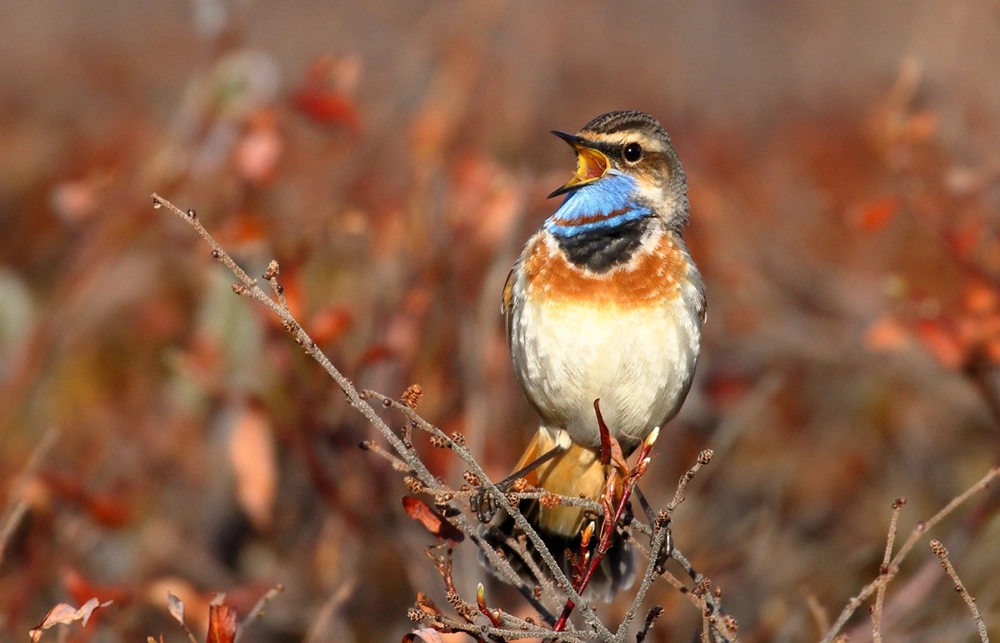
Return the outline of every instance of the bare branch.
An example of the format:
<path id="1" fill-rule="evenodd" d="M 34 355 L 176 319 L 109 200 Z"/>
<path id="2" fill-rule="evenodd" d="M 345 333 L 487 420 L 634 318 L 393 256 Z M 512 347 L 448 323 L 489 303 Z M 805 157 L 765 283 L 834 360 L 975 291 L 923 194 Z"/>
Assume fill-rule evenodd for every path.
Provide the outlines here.
<path id="1" fill-rule="evenodd" d="M 906 504 L 906 499 L 902 496 L 893 501 L 890 523 L 883 560 L 879 572 L 879 577 L 875 605 L 872 611 L 873 631 L 873 643 L 881 643 L 881 619 L 883 611 L 885 593 L 888 582 L 889 565 L 896 534 L 898 519 L 901 509 Z"/>
<path id="2" fill-rule="evenodd" d="M 977 605 L 976 600 L 968 591 L 960 579 L 954 567 L 950 561 L 948 551 L 941 542 L 935 539 L 930 541 L 930 547 L 934 554 L 938 557 L 941 562 L 942 566 L 954 583 L 955 588 L 967 605 L 976 623 L 979 635 L 982 643 L 989 643 L 989 639 L 986 626 Z"/>
<path id="3" fill-rule="evenodd" d="M 458 621 L 439 613 L 430 614 L 419 609 L 410 610 L 410 617 L 419 622 L 432 621 L 431 625 L 441 631 L 464 631 L 478 639 L 513 640 L 530 637 L 556 641 L 600 640 L 605 643 L 622 643 L 654 580 L 662 575 L 692 600 L 705 617 L 707 641 L 737 641 L 735 620 L 722 614 L 718 601 L 721 594 L 708 592 L 711 584 L 703 575 L 696 573 L 670 541 L 669 515 L 683 500 L 687 485 L 712 456 L 712 451 L 703 451 L 695 465 L 682 476 L 672 503 L 651 526 L 629 517 L 626 525 L 622 525 L 626 503 L 602 502 L 556 495 L 524 487 L 505 493 L 496 486 L 465 446 L 463 436 L 446 434 L 414 412 L 420 391 L 412 386 L 401 402 L 374 391 L 360 391 L 330 361 L 291 313 L 279 278 L 280 266 L 272 259 L 262 277 L 270 286 L 270 295 L 239 266 L 203 226 L 193 210 L 183 211 L 156 194 L 152 195 L 154 207 L 167 209 L 192 226 L 211 248 L 211 254 L 237 277 L 233 292 L 261 302 L 280 318 L 283 328 L 326 370 L 353 408 L 369 421 L 387 442 L 391 451 L 374 442 L 362 442 L 362 446 L 390 462 L 393 468 L 405 474 L 404 482 L 415 493 L 432 494 L 438 503 L 450 505 L 455 511 L 446 512 L 445 519 L 475 543 L 496 573 L 518 589 L 549 624 L 556 620 L 535 595 L 536 587 L 529 586 L 483 536 L 482 531 L 455 502 L 474 493 L 469 487 L 477 487 L 514 520 L 524 537 L 510 543 L 510 550 L 522 556 L 543 589 L 543 596 L 562 595 L 566 606 L 577 606 L 586 628 L 568 633 L 556 632 L 497 610 L 463 600 L 450 583 L 450 568 L 444 572 L 450 602 L 463 617 L 485 615 L 489 623 Z M 605 518 L 601 543 L 606 547 L 615 528 L 629 526 L 650 537 L 649 559 L 639 590 L 624 619 L 614 634 L 601 622 L 593 608 L 579 595 L 586 583 L 575 588 L 532 525 L 517 509 L 519 501 L 530 498 L 553 498 L 562 504 L 582 506 Z M 451 489 L 431 474 L 416 451 L 410 433 L 415 428 L 428 435 L 433 445 L 451 450 L 466 465 L 468 485 L 458 490 Z M 651 439 L 641 452 L 636 465 L 629 470 L 621 457 L 615 463 L 623 478 L 617 483 L 619 490 L 633 487 L 648 465 Z M 695 584 L 693 590 L 662 569 L 664 550 L 671 552 L 668 557 L 680 563 Z M 402 434 L 393 429 L 377 412 L 377 408 L 399 411 L 404 421 Z M 541 560 L 542 570 L 523 547 L 529 542 Z M 648 632 L 654 611 L 641 632 Z"/>
<path id="4" fill-rule="evenodd" d="M 13 483 L 11 496 L 8 500 L 8 506 L 0 520 L 0 563 L 3 562 L 5 549 L 14 533 L 26 514 L 28 507 L 28 501 L 23 497 L 24 487 L 27 482 L 36 472 L 59 437 L 59 431 L 53 428 L 46 431 L 41 440 L 33 451 L 25 467 Z"/>
<path id="5" fill-rule="evenodd" d="M 821 643 L 833 643 L 841 630 L 860 605 L 866 600 L 877 590 L 880 583 L 889 583 L 898 572 L 902 562 L 921 536 L 946 517 L 956 508 L 973 496 L 988 487 L 991 482 L 1000 475 L 1000 467 L 994 467 L 988 471 L 984 477 L 965 491 L 957 496 L 927 521 L 921 521 L 917 523 L 907 540 L 893 558 L 888 567 L 888 571 L 884 578 L 881 574 L 878 578 L 862 588 L 858 595 L 850 599 L 833 625 L 827 632 Z"/>

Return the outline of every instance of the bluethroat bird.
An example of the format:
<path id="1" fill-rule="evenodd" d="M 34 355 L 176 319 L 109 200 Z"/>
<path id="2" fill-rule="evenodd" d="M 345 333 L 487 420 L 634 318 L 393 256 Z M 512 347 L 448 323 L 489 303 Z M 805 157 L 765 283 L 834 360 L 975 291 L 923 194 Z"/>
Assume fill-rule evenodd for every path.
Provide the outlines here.
<path id="1" fill-rule="evenodd" d="M 600 399 L 601 413 L 611 434 L 618 439 L 626 456 L 639 446 L 644 438 L 676 415 L 690 388 L 700 350 L 701 330 L 706 311 L 703 281 L 681 236 L 689 211 L 686 177 L 668 134 L 653 117 L 638 111 L 615 111 L 595 118 L 574 135 L 553 131 L 577 152 L 577 169 L 572 179 L 549 196 L 566 195 L 563 203 L 526 243 L 504 286 L 502 306 L 516 376 L 542 423 L 516 468 L 529 483 L 555 494 L 598 499 L 605 488 L 606 472 L 599 458 L 600 434 L 593 401 Z M 586 510 L 570 506 L 543 506 L 535 501 L 524 501 L 521 510 L 568 570 L 567 551 L 578 551 Z M 630 547 L 619 537 L 590 585 L 590 598 L 608 600 L 634 580 L 634 563 Z M 513 528 L 509 516 L 499 529 Z"/>

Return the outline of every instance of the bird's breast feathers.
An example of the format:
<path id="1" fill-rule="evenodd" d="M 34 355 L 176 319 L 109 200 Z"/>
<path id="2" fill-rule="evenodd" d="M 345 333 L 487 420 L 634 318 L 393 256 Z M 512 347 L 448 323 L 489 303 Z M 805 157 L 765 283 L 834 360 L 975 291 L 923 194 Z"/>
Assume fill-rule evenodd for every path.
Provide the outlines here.
<path id="1" fill-rule="evenodd" d="M 651 234 L 628 260 L 601 274 L 569 261 L 552 234 L 542 230 L 530 241 L 504 292 L 509 334 L 516 370 L 528 396 L 547 424 L 569 431 L 574 441 L 595 445 L 599 439 L 592 403 L 598 397 L 610 429 L 618 436 L 642 437 L 674 415 L 686 394 L 697 358 L 705 302 L 700 278 L 680 238 L 668 230 Z"/>
<path id="2" fill-rule="evenodd" d="M 670 233 L 662 233 L 643 241 L 640 249 L 626 261 L 600 274 L 570 261 L 553 236 L 543 231 L 530 240 L 521 261 L 521 279 L 525 297 L 550 306 L 566 305 L 594 307 L 596 311 L 615 315 L 624 309 L 648 308 L 661 309 L 672 300 L 680 297 L 682 288 L 690 279 L 691 266 L 687 252 L 678 238 Z"/>

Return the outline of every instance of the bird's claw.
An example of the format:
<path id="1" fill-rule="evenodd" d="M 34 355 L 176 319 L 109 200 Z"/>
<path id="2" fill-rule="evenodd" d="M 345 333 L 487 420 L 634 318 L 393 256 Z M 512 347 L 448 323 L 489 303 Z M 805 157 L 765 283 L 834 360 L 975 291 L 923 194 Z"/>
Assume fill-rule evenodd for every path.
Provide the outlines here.
<path id="1" fill-rule="evenodd" d="M 472 510 L 476 515 L 480 522 L 487 523 L 493 519 L 497 512 L 497 505 L 495 500 L 489 492 L 482 488 L 470 497 L 470 505 Z"/>

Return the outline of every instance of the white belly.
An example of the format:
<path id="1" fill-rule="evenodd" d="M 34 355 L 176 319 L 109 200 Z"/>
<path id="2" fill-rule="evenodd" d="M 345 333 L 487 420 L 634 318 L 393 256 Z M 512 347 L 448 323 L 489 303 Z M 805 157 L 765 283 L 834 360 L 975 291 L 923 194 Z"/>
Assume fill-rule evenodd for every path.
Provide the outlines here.
<path id="1" fill-rule="evenodd" d="M 600 442 L 593 402 L 599 398 L 601 411 L 610 432 L 618 438 L 643 439 L 655 426 L 661 426 L 676 414 L 689 388 L 696 364 L 700 342 L 700 317 L 697 309 L 686 307 L 682 296 L 667 306 L 620 309 L 562 302 L 544 305 L 523 301 L 512 311 L 511 346 L 517 377 L 548 428 L 566 430 L 574 442 L 595 446 Z"/>

